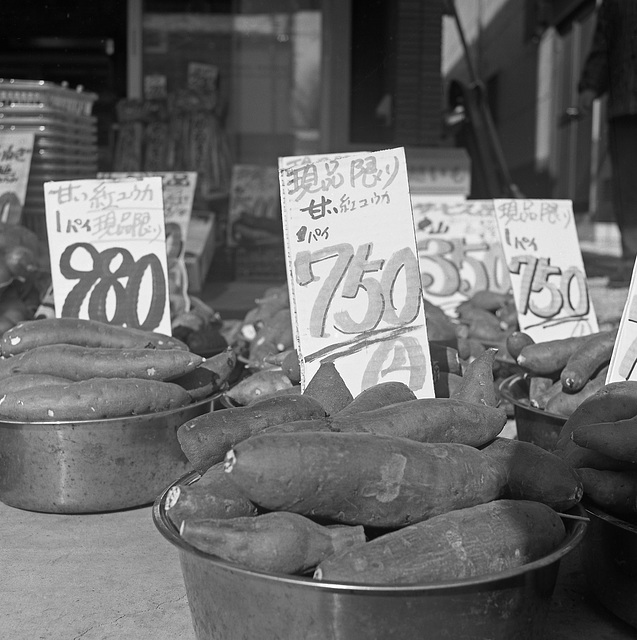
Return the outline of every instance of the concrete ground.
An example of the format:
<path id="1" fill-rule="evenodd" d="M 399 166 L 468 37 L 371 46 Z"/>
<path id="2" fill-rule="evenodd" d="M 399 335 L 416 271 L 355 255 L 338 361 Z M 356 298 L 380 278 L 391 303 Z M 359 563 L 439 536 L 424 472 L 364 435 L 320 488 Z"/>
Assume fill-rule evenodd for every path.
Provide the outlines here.
<path id="1" fill-rule="evenodd" d="M 196 640 L 194 634 L 177 551 L 154 527 L 150 506 L 111 513 L 88 515 L 66 515 L 34 513 L 0 504 L 0 640 Z M 588 590 L 576 550 L 562 560 L 548 621 L 547 640 L 628 640 L 636 637 L 637 633 L 598 605 Z M 604 279 L 617 262 L 615 238 L 602 236 L 583 241 L 585 264 L 591 283 L 591 291 L 600 320 L 612 322 L 620 317 L 627 290 L 606 290 Z M 207 287 L 205 300 L 223 315 L 226 310 L 239 317 L 269 283 L 218 283 Z M 241 619 L 241 603 L 236 603 L 237 626 Z M 291 631 L 288 640 L 301 640 Z"/>

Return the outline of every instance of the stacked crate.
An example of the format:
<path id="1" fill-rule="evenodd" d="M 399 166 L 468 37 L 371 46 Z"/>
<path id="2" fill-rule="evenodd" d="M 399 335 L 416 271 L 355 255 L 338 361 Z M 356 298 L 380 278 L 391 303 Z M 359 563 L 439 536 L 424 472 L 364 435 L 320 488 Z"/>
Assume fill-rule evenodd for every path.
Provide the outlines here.
<path id="1" fill-rule="evenodd" d="M 97 95 L 44 81 L 0 79 L 0 132 L 34 133 L 34 146 L 26 197 L 22 215 L 22 224 L 37 233 L 40 238 L 46 239 L 46 227 L 43 183 L 49 181 L 71 180 L 96 177 L 98 166 L 97 126 L 96 116 L 91 115 Z"/>

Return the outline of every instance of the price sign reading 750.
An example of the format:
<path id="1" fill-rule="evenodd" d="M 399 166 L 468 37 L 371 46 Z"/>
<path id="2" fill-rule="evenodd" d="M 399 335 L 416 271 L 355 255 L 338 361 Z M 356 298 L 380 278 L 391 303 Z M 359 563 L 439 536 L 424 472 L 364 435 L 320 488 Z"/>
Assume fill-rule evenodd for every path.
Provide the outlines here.
<path id="1" fill-rule="evenodd" d="M 355 250 L 351 244 L 343 243 L 311 251 L 300 251 L 295 258 L 296 279 L 299 285 L 307 286 L 319 280 L 312 267 L 329 260 L 332 266 L 317 292 L 310 316 L 310 334 L 314 337 L 329 337 L 328 319 L 337 293 L 340 288 L 340 298 L 344 300 L 356 300 L 359 310 L 361 297 L 365 299 L 365 311 L 360 319 L 355 319 L 348 310 L 342 309 L 333 312 L 332 327 L 342 334 L 355 334 L 374 331 L 383 322 L 393 326 L 408 325 L 417 319 L 420 309 L 420 288 L 418 259 L 410 248 L 404 248 L 395 252 L 386 260 L 372 258 L 373 243 L 362 244 Z M 404 291 L 402 305 L 397 302 L 397 284 L 402 277 Z"/>
<path id="2" fill-rule="evenodd" d="M 588 290 L 584 274 L 576 267 L 569 267 L 563 271 L 560 267 L 551 265 L 549 258 L 539 258 L 529 255 L 523 255 L 514 257 L 509 266 L 510 273 L 519 274 L 521 278 L 519 290 L 518 310 L 522 315 L 530 312 L 543 319 L 552 319 L 561 314 L 569 318 L 585 316 L 590 310 L 590 303 Z"/>
<path id="3" fill-rule="evenodd" d="M 355 248 L 351 244 L 343 243 L 311 251 L 302 251 L 297 254 L 294 263 L 298 286 L 309 287 L 321 281 L 310 312 L 309 331 L 312 338 L 327 338 L 329 343 L 317 352 L 306 356 L 308 362 L 323 358 L 342 357 L 365 349 L 370 352 L 361 372 L 361 385 L 364 389 L 380 382 L 389 374 L 407 375 L 409 387 L 416 391 L 422 390 L 429 380 L 427 355 L 422 342 L 413 332 L 421 327 L 417 323 L 421 309 L 421 299 L 418 262 L 413 250 L 407 247 L 393 252 L 387 260 L 372 258 L 373 245 L 370 241 Z M 327 276 L 317 276 L 317 271 L 328 264 Z M 347 337 L 344 340 L 331 334 L 332 330 Z M 358 312 L 358 319 L 352 316 L 353 309 Z"/>

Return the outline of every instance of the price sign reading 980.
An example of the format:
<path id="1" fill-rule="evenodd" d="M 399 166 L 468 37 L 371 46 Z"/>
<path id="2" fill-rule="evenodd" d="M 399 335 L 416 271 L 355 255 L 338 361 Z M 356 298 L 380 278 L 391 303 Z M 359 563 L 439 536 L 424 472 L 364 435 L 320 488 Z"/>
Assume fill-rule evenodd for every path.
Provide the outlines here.
<path id="1" fill-rule="evenodd" d="M 570 200 L 495 200 L 494 205 L 501 242 L 506 258 L 521 330 L 529 334 L 538 342 L 580 335 L 587 335 L 598 331 L 598 324 L 590 296 Z"/>
<path id="2" fill-rule="evenodd" d="M 45 183 L 45 202 L 56 317 L 78 317 L 171 334 L 168 292 L 164 220 L 161 177 L 125 180 L 83 180 Z"/>
<path id="3" fill-rule="evenodd" d="M 319 157 L 306 164 L 287 164 L 280 172 L 280 180 L 286 249 L 288 256 L 290 295 L 297 351 L 302 355 L 302 384 L 306 384 L 324 361 L 332 361 L 353 395 L 380 382 L 396 379 L 407 384 L 418 397 L 432 397 L 434 392 L 422 297 L 422 290 L 403 148 L 383 152 Z"/>

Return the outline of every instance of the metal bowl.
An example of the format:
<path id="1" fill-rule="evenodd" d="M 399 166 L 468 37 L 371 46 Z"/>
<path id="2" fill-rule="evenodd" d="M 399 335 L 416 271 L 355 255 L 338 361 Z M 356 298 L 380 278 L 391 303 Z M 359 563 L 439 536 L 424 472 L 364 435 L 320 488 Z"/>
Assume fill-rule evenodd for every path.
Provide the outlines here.
<path id="1" fill-rule="evenodd" d="M 150 504 L 164 487 L 192 469 L 177 440 L 176 431 L 184 422 L 213 409 L 221 394 L 216 394 L 185 407 L 144 415 L 88 421 L 28 422 L 0 420 L 0 500 L 7 505 L 27 510 L 54 513 L 81 513 L 113 511 Z"/>
<path id="2" fill-rule="evenodd" d="M 555 551 L 541 560 L 492 576 L 434 584 L 401 586 L 355 585 L 314 581 L 310 578 L 265 573 L 242 568 L 195 549 L 182 539 L 165 512 L 165 499 L 172 486 L 192 484 L 199 478 L 197 472 L 186 475 L 158 496 L 153 507 L 153 520 L 160 533 L 177 548 L 195 632 L 196 640 L 229 640 L 299 638 L 310 640 L 397 640 L 428 639 L 481 640 L 538 639 L 544 636 L 547 614 L 557 578 L 560 560 L 577 546 L 585 534 L 586 522 L 581 520 L 566 520 L 567 537 Z M 583 517 L 584 509 L 578 505 L 570 512 Z"/>
<path id="3" fill-rule="evenodd" d="M 528 381 L 523 374 L 515 374 L 502 381 L 499 388 L 501 397 L 511 403 L 514 408 L 514 416 L 518 439 L 533 443 L 549 451 L 555 450 L 561 430 L 568 418 L 532 407 L 528 404 L 528 394 L 529 390 Z"/>
<path id="4" fill-rule="evenodd" d="M 637 629 L 637 524 L 628 522 L 607 513 L 587 502 L 585 506 L 590 520 L 589 526 L 581 548 L 581 561 L 589 587 L 603 606 L 625 622 Z"/>

